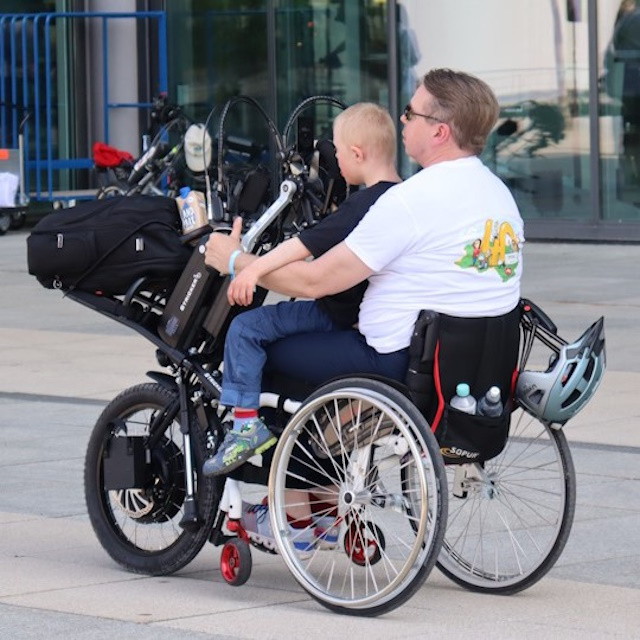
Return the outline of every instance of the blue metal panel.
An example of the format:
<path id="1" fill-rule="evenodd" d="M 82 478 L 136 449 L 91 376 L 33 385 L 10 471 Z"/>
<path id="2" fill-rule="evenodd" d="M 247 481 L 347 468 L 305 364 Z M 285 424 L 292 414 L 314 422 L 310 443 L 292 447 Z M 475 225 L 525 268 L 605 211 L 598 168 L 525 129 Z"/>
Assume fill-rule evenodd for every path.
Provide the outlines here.
<path id="1" fill-rule="evenodd" d="M 109 98 L 108 78 L 109 74 L 109 46 L 107 25 L 109 20 L 130 19 L 155 21 L 158 31 L 158 92 L 168 91 L 167 68 L 167 43 L 166 13 L 159 11 L 131 13 L 83 12 L 67 12 L 28 14 L 0 14 L 0 68 L 9 70 L 8 82 L 3 78 L 0 84 L 0 147 L 17 146 L 20 125 L 26 112 L 32 113 L 32 119 L 23 124 L 24 144 L 25 189 L 33 200 L 71 199 L 73 194 L 60 197 L 54 193 L 54 172 L 62 170 L 85 169 L 93 166 L 92 158 L 61 159 L 56 157 L 56 146 L 54 138 L 53 105 L 54 90 L 52 85 L 55 63 L 52 54 L 52 32 L 57 22 L 78 19 L 101 19 L 103 38 L 102 50 L 104 81 L 103 109 L 104 113 L 104 141 L 109 143 L 109 114 L 113 109 L 150 107 L 150 102 L 130 103 L 112 102 Z M 29 83 L 29 74 L 33 73 L 33 90 Z M 44 93 L 40 80 L 44 72 Z M 28 182 L 35 177 L 33 188 Z M 33 159 L 29 156 L 33 148 Z"/>

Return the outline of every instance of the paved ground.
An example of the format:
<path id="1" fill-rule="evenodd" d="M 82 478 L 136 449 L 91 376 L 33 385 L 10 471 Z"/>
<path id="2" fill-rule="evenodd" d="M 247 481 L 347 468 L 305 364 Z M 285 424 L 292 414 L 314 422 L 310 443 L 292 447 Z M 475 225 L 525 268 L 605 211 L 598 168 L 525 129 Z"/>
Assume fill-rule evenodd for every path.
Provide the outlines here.
<path id="1" fill-rule="evenodd" d="M 556 321 L 563 336 L 573 339 L 597 316 L 606 316 L 609 367 L 603 384 L 590 406 L 567 427 L 578 477 L 578 500 L 575 525 L 565 551 L 552 572 L 534 587 L 517 596 L 497 597 L 465 592 L 434 571 L 421 591 L 403 607 L 379 619 L 346 618 L 326 611 L 299 588 L 278 557 L 253 553 L 255 566 L 250 582 L 238 590 L 223 583 L 218 570 L 218 550 L 208 545 L 188 567 L 174 576 L 157 579 L 122 572 L 99 546 L 86 516 L 82 483 L 83 456 L 90 430 L 104 404 L 123 388 L 144 380 L 144 371 L 155 368 L 153 348 L 132 332 L 44 289 L 26 273 L 25 232 L 11 232 L 0 239 L 0 577 L 0 638 L 164 639 L 213 638 L 277 638 L 299 636 L 324 639 L 356 635 L 369 638 L 578 638 L 640 638 L 640 354 L 640 333 L 637 327 L 640 299 L 636 265 L 640 260 L 640 247 L 631 245 L 587 245 L 527 244 L 523 294 L 538 302 Z"/>

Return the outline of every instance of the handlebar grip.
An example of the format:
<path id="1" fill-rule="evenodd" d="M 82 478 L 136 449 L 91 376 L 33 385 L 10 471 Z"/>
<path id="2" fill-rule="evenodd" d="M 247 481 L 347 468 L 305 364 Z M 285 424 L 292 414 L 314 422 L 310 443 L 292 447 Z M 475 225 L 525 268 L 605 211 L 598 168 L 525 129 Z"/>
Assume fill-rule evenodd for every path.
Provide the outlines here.
<path id="1" fill-rule="evenodd" d="M 543 328 L 554 334 L 557 334 L 557 327 L 548 315 L 537 305 L 530 300 L 522 297 L 520 304 L 523 312 L 531 314 L 539 323 Z"/>

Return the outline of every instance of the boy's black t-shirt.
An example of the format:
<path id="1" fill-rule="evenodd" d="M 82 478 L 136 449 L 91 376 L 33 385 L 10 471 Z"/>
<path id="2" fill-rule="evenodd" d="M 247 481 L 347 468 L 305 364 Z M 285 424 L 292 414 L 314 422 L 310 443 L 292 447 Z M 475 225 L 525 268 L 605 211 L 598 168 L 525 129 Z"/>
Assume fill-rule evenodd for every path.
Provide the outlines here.
<path id="1" fill-rule="evenodd" d="M 316 225 L 301 232 L 298 237 L 315 259 L 344 240 L 357 225 L 377 199 L 387 190 L 397 183 L 382 181 L 367 188 L 357 191 L 343 202 L 336 211 L 330 214 Z M 320 298 L 318 302 L 334 321 L 345 327 L 349 327 L 357 323 L 360 304 L 368 283 L 366 280 L 345 291 Z"/>

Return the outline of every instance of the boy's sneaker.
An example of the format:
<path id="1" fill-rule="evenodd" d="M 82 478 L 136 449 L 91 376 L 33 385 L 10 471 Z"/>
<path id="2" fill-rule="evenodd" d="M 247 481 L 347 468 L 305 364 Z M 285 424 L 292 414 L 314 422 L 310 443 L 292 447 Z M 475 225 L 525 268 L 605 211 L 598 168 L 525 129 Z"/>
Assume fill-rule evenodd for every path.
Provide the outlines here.
<path id="1" fill-rule="evenodd" d="M 242 509 L 242 522 L 245 529 L 251 539 L 256 543 L 266 547 L 271 550 L 275 550 L 275 539 L 271 528 L 269 512 L 269 507 L 264 502 L 260 504 L 251 504 L 243 502 Z M 289 524 L 290 538 L 296 550 L 302 552 L 308 552 L 313 551 L 316 543 L 315 529 L 314 524 L 303 528 L 295 528 Z"/>
<path id="2" fill-rule="evenodd" d="M 332 549 L 337 545 L 339 536 L 339 526 L 336 517 L 325 515 L 326 516 L 315 517 L 313 518 L 314 524 L 314 534 L 317 540 L 319 549 Z"/>
<path id="3" fill-rule="evenodd" d="M 215 455 L 205 461 L 203 467 L 203 475 L 212 476 L 229 473 L 241 465 L 254 455 L 261 454 L 276 443 L 277 439 L 259 417 L 244 423 L 239 430 L 233 429 L 227 432 L 224 439 Z"/>

